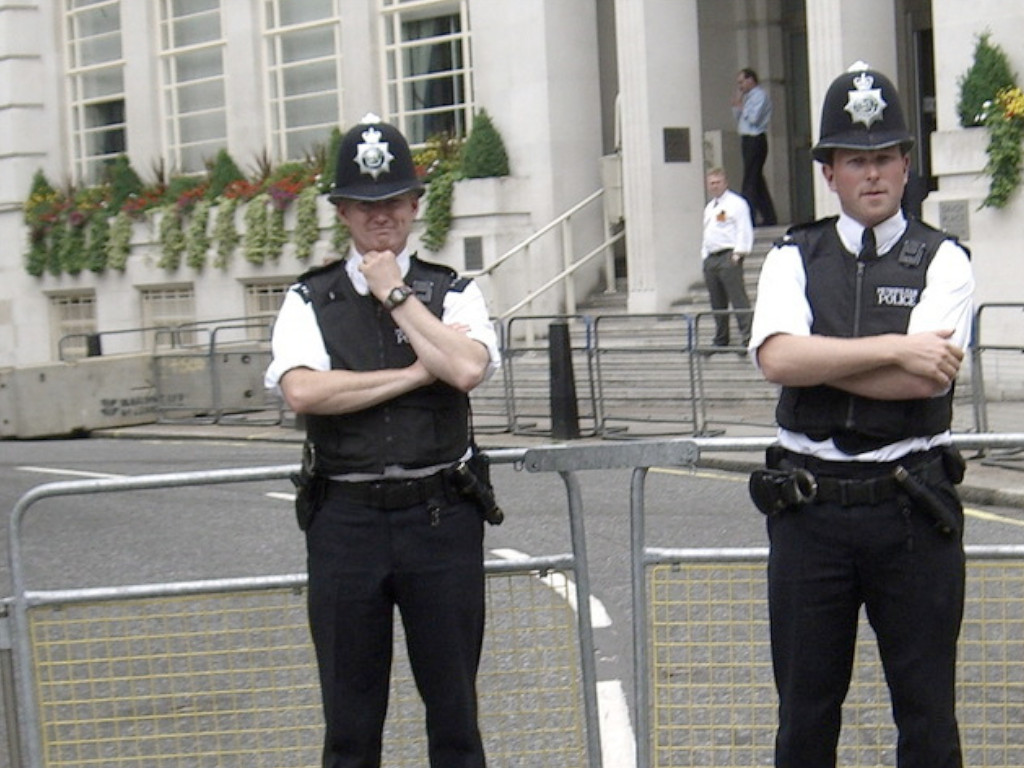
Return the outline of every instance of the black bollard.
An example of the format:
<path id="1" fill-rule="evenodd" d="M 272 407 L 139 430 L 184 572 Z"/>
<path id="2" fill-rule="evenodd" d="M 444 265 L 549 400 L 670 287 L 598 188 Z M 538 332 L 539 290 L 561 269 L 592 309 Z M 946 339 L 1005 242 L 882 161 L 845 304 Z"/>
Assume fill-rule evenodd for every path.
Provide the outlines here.
<path id="1" fill-rule="evenodd" d="M 93 333 L 86 336 L 86 357 L 96 357 L 102 355 L 101 335 Z"/>
<path id="2" fill-rule="evenodd" d="M 549 329 L 550 398 L 552 437 L 561 440 L 576 439 L 580 438 L 577 398 L 575 385 L 568 323 L 564 321 L 557 321 L 550 324 Z"/>

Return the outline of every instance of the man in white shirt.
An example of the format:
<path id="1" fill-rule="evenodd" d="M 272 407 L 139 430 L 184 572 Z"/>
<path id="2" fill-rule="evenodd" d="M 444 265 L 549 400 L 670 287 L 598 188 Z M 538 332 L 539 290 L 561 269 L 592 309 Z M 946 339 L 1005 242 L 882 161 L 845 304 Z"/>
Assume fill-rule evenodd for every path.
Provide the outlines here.
<path id="1" fill-rule="evenodd" d="M 728 180 L 724 169 L 714 168 L 706 174 L 706 186 L 709 199 L 704 211 L 701 253 L 704 275 L 712 309 L 716 310 L 714 343 L 715 347 L 728 347 L 730 343 L 729 305 L 732 305 L 740 333 L 742 348 L 746 349 L 751 333 L 750 302 L 744 285 L 743 264 L 753 247 L 753 231 L 749 207 L 744 198 L 728 188 Z"/>

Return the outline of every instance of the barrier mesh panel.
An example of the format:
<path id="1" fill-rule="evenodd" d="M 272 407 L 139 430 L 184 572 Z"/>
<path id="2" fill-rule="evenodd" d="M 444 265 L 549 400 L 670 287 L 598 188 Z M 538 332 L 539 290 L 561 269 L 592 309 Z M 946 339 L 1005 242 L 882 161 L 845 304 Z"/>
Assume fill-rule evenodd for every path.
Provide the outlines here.
<path id="1" fill-rule="evenodd" d="M 322 722 L 314 657 L 308 635 L 304 589 L 285 589 L 34 606 L 29 615 L 45 766 L 144 766 L 152 768 L 227 766 L 282 768 L 317 765 L 320 761 Z M 564 574 L 489 574 L 487 581 L 489 620 L 479 683 L 482 728 L 491 764 L 498 766 L 585 766 L 586 754 L 575 615 L 552 582 L 566 584 Z M 400 623 L 396 621 L 396 656 L 385 742 L 385 764 L 397 768 L 426 765 L 422 707 L 406 661 Z"/>
<path id="2" fill-rule="evenodd" d="M 683 561 L 651 567 L 648 572 L 652 709 L 651 753 L 654 767 L 772 765 L 776 707 L 768 634 L 766 582 L 763 562 L 712 563 Z M 1024 764 L 1024 561 L 970 561 L 968 568 L 968 598 L 960 645 L 958 709 L 965 764 L 981 768 L 1010 768 Z M 845 766 L 895 766 L 895 733 L 889 709 L 889 699 L 872 632 L 862 616 L 853 680 L 844 708 L 838 763 Z"/>

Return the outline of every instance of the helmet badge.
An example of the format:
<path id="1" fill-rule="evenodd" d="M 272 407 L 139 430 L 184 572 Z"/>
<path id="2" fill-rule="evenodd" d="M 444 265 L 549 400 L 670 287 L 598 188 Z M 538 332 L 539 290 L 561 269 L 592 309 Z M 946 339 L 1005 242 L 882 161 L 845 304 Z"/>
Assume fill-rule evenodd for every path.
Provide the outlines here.
<path id="1" fill-rule="evenodd" d="M 354 161 L 359 167 L 362 174 L 369 175 L 376 181 L 379 176 L 390 171 L 390 162 L 395 159 L 389 150 L 389 143 L 381 140 L 383 133 L 370 125 L 361 135 L 363 142 L 357 145 L 357 153 Z M 370 115 L 363 120 L 369 122 Z"/>
<path id="2" fill-rule="evenodd" d="M 874 82 L 874 77 L 863 71 L 852 80 L 856 90 L 848 91 L 848 102 L 844 108 L 850 115 L 853 123 L 862 122 L 868 129 L 875 122 L 882 121 L 884 110 L 888 105 L 884 99 L 880 88 L 873 88 Z"/>

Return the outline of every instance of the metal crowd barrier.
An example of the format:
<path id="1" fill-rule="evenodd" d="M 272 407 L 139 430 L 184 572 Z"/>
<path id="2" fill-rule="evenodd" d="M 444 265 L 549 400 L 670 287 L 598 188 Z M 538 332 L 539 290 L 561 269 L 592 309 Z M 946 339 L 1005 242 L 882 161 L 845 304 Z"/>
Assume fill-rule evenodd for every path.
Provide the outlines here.
<path id="1" fill-rule="evenodd" d="M 602 767 L 588 559 L 579 472 L 632 467 L 629 505 L 637 768 L 701 765 L 746 766 L 770 762 L 776 710 L 768 643 L 763 548 L 676 549 L 650 546 L 645 539 L 645 481 L 651 467 L 695 466 L 702 452 L 761 452 L 772 438 L 705 438 L 562 445 L 489 452 L 495 463 L 513 463 L 530 472 L 557 472 L 566 486 L 572 553 L 515 561 L 487 562 L 489 626 L 480 683 L 482 724 L 493 764 Z M 38 486 L 20 498 L 10 518 L 11 622 L 0 621 L 0 641 L 8 634 L 14 665 L 0 664 L 0 675 L 15 678 L 22 768 L 101 766 L 198 765 L 250 765 L 257 751 L 282 766 L 315 764 L 319 738 L 314 665 L 306 634 L 302 575 L 104 588 L 41 591 L 28 588 L 21 528 L 34 504 L 54 497 L 284 479 L 296 467 L 272 467 L 54 483 Z M 980 768 L 1008 768 L 1024 764 L 1024 546 L 968 548 L 968 596 L 961 642 L 959 714 L 966 761 Z M 864 637 L 847 705 L 842 750 L 844 765 L 873 766 L 889 762 L 892 739 L 887 694 L 871 637 Z M 388 766 L 423 765 L 422 713 L 405 670 L 398 669 L 389 724 Z M 953 441 L 963 449 L 1003 449 L 1024 447 L 1024 434 L 956 434 Z M 541 575 L 560 580 L 562 591 L 575 590 L 576 614 L 538 580 Z"/>
<path id="2" fill-rule="evenodd" d="M 222 321 L 214 326 L 198 324 L 180 326 L 158 334 L 154 356 L 154 372 L 158 406 L 157 413 L 159 422 L 224 423 L 243 420 L 247 423 L 273 425 L 281 423 L 283 415 L 283 403 L 269 403 L 263 383 L 263 375 L 270 361 L 269 336 L 270 324 L 266 321 L 250 320 L 235 322 Z M 173 405 L 164 405 L 166 392 L 187 392 L 186 398 L 176 400 Z M 251 338 L 253 330 L 259 332 L 259 338 Z"/>
<path id="3" fill-rule="evenodd" d="M 772 763 L 776 720 L 776 701 L 768 638 L 766 548 L 675 549 L 649 546 L 644 539 L 644 486 L 649 468 L 668 459 L 652 451 L 648 461 L 634 469 L 631 487 L 631 531 L 637 750 L 637 768 L 707 765 L 739 767 Z M 967 547 L 968 571 L 967 598 L 958 665 L 958 713 L 966 764 L 982 768 L 1010 768 L 1024 764 L 1024 546 Z M 888 694 L 870 627 L 862 616 L 853 682 L 845 703 L 839 761 L 844 765 L 869 767 L 891 763 L 895 734 L 891 721 Z M 954 435 L 954 442 L 964 449 L 1024 447 L 1024 434 Z M 743 451 L 767 448 L 772 438 L 693 439 L 692 450 Z"/>
<path id="4" fill-rule="evenodd" d="M 40 501 L 62 497 L 284 479 L 298 467 L 287 466 L 50 483 L 33 488 L 18 501 L 10 517 L 9 560 L 14 594 L 10 601 L 10 622 L 0 619 L 0 648 L 11 648 L 13 663 L 6 666 L 0 652 L 0 673 L 10 668 L 17 697 L 3 708 L 20 720 L 10 731 L 13 764 L 21 768 L 104 766 L 248 766 L 269 759 L 276 767 L 316 765 L 322 737 L 315 664 L 306 627 L 304 574 L 118 587 L 32 590 L 27 582 L 22 525 Z M 486 563 L 489 624 L 480 678 L 482 727 L 494 764 L 551 765 L 598 768 L 601 764 L 589 579 L 579 486 L 566 476 L 572 553 Z M 424 765 L 426 752 L 422 711 L 408 667 L 399 654 L 392 683 L 387 764 L 396 768 Z M 495 463 L 522 461 L 523 450 L 489 453 Z M 573 592 L 575 611 L 563 597 Z"/>
<path id="5" fill-rule="evenodd" d="M 989 432 L 988 405 L 985 380 L 985 352 L 990 358 L 999 353 L 1010 353 L 998 356 L 1006 362 L 1015 361 L 1019 368 L 1024 352 L 1024 345 L 993 344 L 985 341 L 983 333 L 988 324 L 983 324 L 982 320 L 996 312 L 1012 311 L 1017 317 L 1017 322 L 1024 320 L 1024 303 L 987 303 L 979 306 L 975 313 L 971 349 L 971 366 L 972 400 L 976 429 L 980 434 Z M 1020 381 L 1019 372 L 1014 371 L 1014 380 Z"/>

